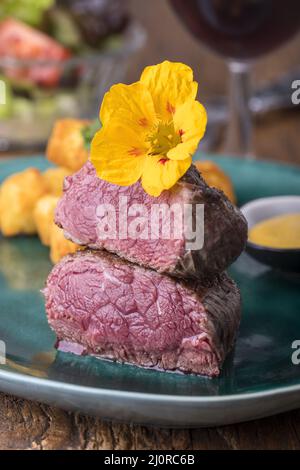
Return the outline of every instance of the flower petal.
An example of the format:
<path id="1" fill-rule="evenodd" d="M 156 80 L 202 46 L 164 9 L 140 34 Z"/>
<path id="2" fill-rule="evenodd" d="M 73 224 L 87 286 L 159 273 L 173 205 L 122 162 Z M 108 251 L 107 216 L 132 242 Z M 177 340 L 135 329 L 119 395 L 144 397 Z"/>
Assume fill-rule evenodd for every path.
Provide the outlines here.
<path id="1" fill-rule="evenodd" d="M 139 132 L 148 132 L 153 126 L 157 120 L 151 95 L 145 86 L 139 82 L 137 82 L 130 85 L 118 84 L 111 87 L 110 91 L 105 94 L 100 111 L 100 119 L 103 125 L 108 124 L 111 118 L 121 119 L 124 123 L 125 119 L 130 127 L 134 126 Z"/>
<path id="2" fill-rule="evenodd" d="M 108 182 L 122 186 L 127 186 L 135 183 L 141 176 L 145 157 L 147 150 L 143 141 L 138 134 L 135 133 L 133 129 L 116 120 L 111 119 L 110 124 L 104 127 L 97 132 L 94 137 L 91 144 L 91 154 L 90 159 L 96 170 L 98 177 Z"/>
<path id="3" fill-rule="evenodd" d="M 178 108 L 175 113 L 173 119 L 175 131 L 181 135 L 182 142 L 168 152 L 167 155 L 171 160 L 182 160 L 187 158 L 192 155 L 196 151 L 200 141 L 202 138 L 205 132 L 207 121 L 207 116 L 206 111 L 202 104 L 197 101 L 190 100 Z"/>
<path id="4" fill-rule="evenodd" d="M 176 184 L 177 181 L 183 176 L 190 166 L 192 162 L 191 157 L 184 160 L 176 161 L 168 160 L 165 156 L 159 155 L 149 156 L 145 157 L 142 178 L 142 185 L 145 191 L 152 196 L 158 197 L 163 190 L 169 189 Z"/>
<path id="5" fill-rule="evenodd" d="M 191 68 L 184 64 L 166 61 L 162 63 L 154 66 L 149 66 L 145 68 L 141 76 L 140 81 L 145 85 L 146 85 L 151 94 L 154 104 L 155 110 L 159 118 L 164 121 L 169 121 L 176 111 L 177 107 L 181 105 L 186 101 L 190 99 L 195 99 L 197 92 L 197 83 L 193 81 L 193 72 Z"/>

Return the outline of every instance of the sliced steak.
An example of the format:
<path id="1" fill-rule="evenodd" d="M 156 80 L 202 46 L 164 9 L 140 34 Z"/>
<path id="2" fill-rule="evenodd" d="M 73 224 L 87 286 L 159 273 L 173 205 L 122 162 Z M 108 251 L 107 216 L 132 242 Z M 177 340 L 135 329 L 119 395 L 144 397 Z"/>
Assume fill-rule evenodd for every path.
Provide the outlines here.
<path id="1" fill-rule="evenodd" d="M 185 278 L 208 279 L 225 270 L 240 254 L 244 247 L 247 236 L 247 224 L 241 212 L 233 206 L 222 192 L 208 187 L 193 165 L 187 173 L 171 190 L 165 191 L 157 198 L 152 197 L 145 193 L 139 182 L 129 187 L 121 187 L 106 182 L 98 178 L 92 164 L 88 161 L 85 166 L 75 174 L 66 178 L 65 183 L 64 194 L 57 207 L 56 214 L 56 223 L 65 230 L 65 237 L 78 244 L 85 245 L 95 249 L 105 249 L 115 253 L 128 260 L 158 271 Z M 162 232 L 157 232 L 157 239 L 152 238 L 143 239 L 143 227 L 140 238 L 134 239 L 129 235 L 122 239 L 118 236 L 105 239 L 99 236 L 99 223 L 101 219 L 97 209 L 100 204 L 110 204 L 116 211 L 116 219 L 119 220 L 119 199 L 122 195 L 127 197 L 128 207 L 134 204 L 141 204 L 150 212 L 154 204 L 165 204 L 169 208 L 176 204 L 187 214 L 187 204 L 193 207 L 193 220 L 195 224 L 196 204 L 204 204 L 204 246 L 200 249 L 187 249 L 186 240 L 186 232 L 182 223 L 182 230 L 179 235 L 174 233 L 173 237 L 165 238 Z M 128 216 L 128 226 L 134 217 Z M 161 225 L 165 224 L 164 220 L 160 218 Z"/>
<path id="2" fill-rule="evenodd" d="M 233 346 L 240 320 L 240 294 L 234 282 L 224 274 L 216 278 L 210 287 L 204 287 L 193 281 L 179 280 L 171 277 L 123 260 L 108 252 L 87 250 L 68 255 L 55 266 L 49 276 L 44 291 L 48 321 L 58 338 L 57 347 L 61 350 L 81 354 L 90 354 L 117 361 L 130 363 L 140 366 L 212 376 L 217 376 L 226 355 Z"/>

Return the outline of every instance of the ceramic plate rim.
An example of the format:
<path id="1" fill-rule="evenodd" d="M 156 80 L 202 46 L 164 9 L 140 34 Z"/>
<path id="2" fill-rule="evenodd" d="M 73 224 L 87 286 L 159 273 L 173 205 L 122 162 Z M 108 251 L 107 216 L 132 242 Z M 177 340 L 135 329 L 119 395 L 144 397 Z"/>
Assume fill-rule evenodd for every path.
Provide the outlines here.
<path id="1" fill-rule="evenodd" d="M 61 390 L 94 396 L 104 396 L 108 394 L 112 397 L 142 399 L 150 401 L 163 401 L 183 403 L 187 402 L 197 404 L 209 402 L 213 403 L 234 402 L 249 400 L 266 397 L 282 395 L 289 393 L 300 391 L 300 383 L 292 385 L 280 387 L 276 387 L 271 390 L 264 390 L 256 392 L 248 392 L 237 394 L 220 395 L 216 396 L 200 395 L 197 396 L 185 395 L 155 394 L 151 393 L 133 392 L 125 390 L 116 390 L 97 387 L 91 387 L 63 382 L 59 382 L 54 380 L 39 378 L 0 369 L 0 379 L 10 379 L 15 382 L 36 385 L 42 387 L 50 388 L 54 390 L 59 388 Z"/>

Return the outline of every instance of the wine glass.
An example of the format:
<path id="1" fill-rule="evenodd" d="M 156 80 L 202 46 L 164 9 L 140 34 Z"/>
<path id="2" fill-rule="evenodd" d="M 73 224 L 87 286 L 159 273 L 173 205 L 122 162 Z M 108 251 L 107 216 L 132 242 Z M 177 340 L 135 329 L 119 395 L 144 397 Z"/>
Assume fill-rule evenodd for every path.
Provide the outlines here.
<path id="1" fill-rule="evenodd" d="M 275 49 L 294 35 L 300 27 L 300 0 L 234 0 L 169 0 L 174 10 L 193 35 L 213 50 L 226 58 L 228 63 L 230 75 L 229 102 L 230 111 L 227 134 L 225 145 L 227 152 L 251 156 L 252 132 L 252 124 L 249 106 L 249 73 L 252 61 L 256 58 Z"/>

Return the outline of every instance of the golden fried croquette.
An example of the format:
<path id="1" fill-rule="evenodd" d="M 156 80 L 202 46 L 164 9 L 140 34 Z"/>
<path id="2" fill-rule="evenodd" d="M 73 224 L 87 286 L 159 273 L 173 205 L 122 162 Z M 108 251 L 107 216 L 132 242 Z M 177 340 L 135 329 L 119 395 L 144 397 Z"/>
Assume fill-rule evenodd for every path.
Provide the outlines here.
<path id="1" fill-rule="evenodd" d="M 80 246 L 68 240 L 64 236 L 63 229 L 59 228 L 53 221 L 50 228 L 50 257 L 51 261 L 55 264 L 62 258 L 69 253 L 73 253 L 79 249 L 80 249 Z"/>
<path id="2" fill-rule="evenodd" d="M 34 208 L 36 203 L 47 191 L 47 186 L 41 172 L 37 169 L 33 168 L 29 168 L 23 171 L 12 175 L 5 179 L 0 188 L 0 221 L 1 230 L 4 236 L 12 236 L 20 234 L 32 234 L 36 233 L 36 226 L 33 215 Z"/>
<path id="3" fill-rule="evenodd" d="M 38 200 L 35 206 L 34 211 L 34 220 L 37 228 L 37 232 L 41 241 L 44 245 L 49 246 L 50 244 L 50 229 L 54 221 L 54 215 L 55 209 L 59 199 L 59 197 L 49 194 L 47 194 Z"/>
<path id="4" fill-rule="evenodd" d="M 66 254 L 75 252 L 80 247 L 67 239 L 64 236 L 63 230 L 54 224 L 54 214 L 56 206 L 59 200 L 59 197 L 48 194 L 39 199 L 39 200 L 36 204 L 34 212 L 34 217 L 38 234 L 42 243 L 47 246 L 50 246 L 50 259 L 55 264 Z"/>
<path id="5" fill-rule="evenodd" d="M 197 168 L 206 182 L 209 186 L 214 187 L 223 191 L 224 193 L 232 203 L 236 203 L 236 198 L 231 180 L 228 176 L 218 165 L 213 162 L 209 160 L 204 160 L 202 161 L 196 161 L 195 164 Z"/>
<path id="6" fill-rule="evenodd" d="M 64 178 L 72 173 L 73 172 L 69 169 L 64 167 L 56 167 L 54 168 L 50 168 L 43 172 L 43 176 L 45 180 L 48 190 L 49 193 L 55 196 L 61 196 L 62 194 Z"/>
<path id="7" fill-rule="evenodd" d="M 83 129 L 90 122 L 85 120 L 71 119 L 61 119 L 56 121 L 49 139 L 46 152 L 48 160 L 56 164 L 68 168 L 74 172 L 80 169 L 87 160 L 88 158 L 88 152 L 84 145 L 84 139 L 82 133 Z"/>

